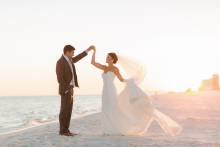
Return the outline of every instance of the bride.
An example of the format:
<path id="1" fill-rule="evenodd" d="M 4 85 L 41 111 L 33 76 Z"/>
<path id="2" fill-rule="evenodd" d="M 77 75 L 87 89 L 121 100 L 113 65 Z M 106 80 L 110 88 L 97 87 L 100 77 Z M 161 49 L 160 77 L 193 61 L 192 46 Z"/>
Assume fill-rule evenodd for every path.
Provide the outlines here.
<path id="1" fill-rule="evenodd" d="M 97 62 L 95 58 L 96 54 L 96 50 L 95 48 L 92 57 L 91 64 L 97 68 L 102 70 L 103 72 L 102 76 L 103 80 L 102 103 L 102 124 L 103 134 L 110 135 L 142 135 L 146 134 L 147 130 L 150 126 L 153 121 L 157 121 L 160 126 L 164 131 L 167 134 L 174 136 L 180 133 L 182 129 L 180 125 L 170 118 L 155 108 L 152 104 L 148 95 L 137 85 L 142 81 L 144 76 L 142 68 L 135 63 L 126 58 L 117 56 L 115 53 L 108 53 L 106 60 L 107 65 L 104 65 Z M 116 76 L 120 81 L 125 83 L 125 88 L 118 95 L 114 82 Z M 120 66 L 128 73 L 133 73 L 132 78 L 126 80 L 121 74 L 119 68 L 114 65 L 119 62 Z"/>

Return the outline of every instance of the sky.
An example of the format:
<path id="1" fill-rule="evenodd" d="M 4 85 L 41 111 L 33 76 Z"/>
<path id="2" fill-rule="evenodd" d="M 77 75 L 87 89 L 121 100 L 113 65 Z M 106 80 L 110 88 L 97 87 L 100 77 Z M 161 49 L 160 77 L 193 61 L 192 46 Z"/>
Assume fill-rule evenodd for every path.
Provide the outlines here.
<path id="1" fill-rule="evenodd" d="M 76 49 L 76 53 L 79 53 L 93 44 L 97 47 L 97 61 L 105 63 L 106 53 L 111 52 L 137 59 L 146 65 L 147 73 L 143 88 L 147 90 L 184 91 L 190 87 L 196 90 L 200 84 L 201 80 L 209 78 L 215 73 L 220 73 L 220 45 L 219 41 L 220 37 L 220 2 L 216 0 L 153 0 L 113 0 L 109 1 L 95 0 L 91 1 L 82 0 L 78 1 L 74 0 L 70 1 L 66 0 L 59 1 L 51 0 L 21 0 L 17 1 L 9 0 L 6 1 L 0 0 L 0 96 L 41 95 L 58 95 L 58 86 L 56 78 L 55 69 L 56 62 L 62 54 L 64 45 L 69 44 L 73 45 Z M 100 94 L 102 87 L 101 72 L 90 65 L 91 53 L 84 59 L 76 64 L 80 85 L 80 89 L 76 89 L 76 94 Z"/>

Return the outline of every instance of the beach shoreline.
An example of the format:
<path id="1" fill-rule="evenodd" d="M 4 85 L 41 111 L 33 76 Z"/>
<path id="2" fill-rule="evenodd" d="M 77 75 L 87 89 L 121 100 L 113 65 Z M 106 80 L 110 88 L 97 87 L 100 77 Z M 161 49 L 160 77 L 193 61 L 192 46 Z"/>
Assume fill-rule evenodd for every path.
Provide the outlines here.
<path id="1" fill-rule="evenodd" d="M 112 136 L 114 135 L 106 136 L 102 135 L 100 127 L 100 120 L 101 116 L 100 112 L 91 114 L 82 117 L 71 119 L 71 125 L 70 130 L 81 134 L 73 137 L 69 137 L 61 136 L 58 133 L 59 126 L 58 122 L 54 122 L 35 127 L 28 129 L 7 134 L 0 136 L 0 146 L 3 147 L 47 147 L 138 147 L 159 146 L 168 147 L 173 146 L 178 147 L 187 146 L 191 147 L 202 145 L 200 141 L 193 141 L 193 137 L 189 138 L 184 137 L 184 132 L 177 136 L 173 137 L 167 136 L 161 130 L 157 131 L 153 131 L 158 129 L 157 127 L 153 127 L 146 136 Z M 220 142 L 203 142 L 203 145 L 208 146 L 212 146 L 216 147 L 220 146 Z"/>
<path id="2" fill-rule="evenodd" d="M 100 111 L 84 113 L 82 115 L 74 116 L 71 121 L 70 130 L 79 134 L 79 135 L 72 137 L 59 136 L 59 124 L 58 120 L 44 123 L 37 126 L 21 129 L 0 134 L 0 147 L 150 147 L 188 147 L 220 147 L 220 137 L 219 133 L 220 129 L 219 116 L 220 109 L 219 108 L 219 93 L 201 93 L 199 94 L 167 94 L 154 97 L 154 103 L 157 108 L 175 120 L 183 127 L 183 131 L 178 135 L 174 137 L 167 136 L 157 123 L 154 121 L 148 130 L 145 136 L 113 136 L 115 135 L 103 136 L 101 129 L 101 115 Z"/>

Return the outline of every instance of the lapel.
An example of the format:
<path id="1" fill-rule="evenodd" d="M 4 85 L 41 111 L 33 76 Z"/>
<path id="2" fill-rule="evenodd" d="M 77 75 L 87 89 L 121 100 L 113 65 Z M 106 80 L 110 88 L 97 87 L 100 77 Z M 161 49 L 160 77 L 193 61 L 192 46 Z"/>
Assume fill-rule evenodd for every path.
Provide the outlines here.
<path id="1" fill-rule="evenodd" d="M 72 74 L 71 69 L 68 62 L 62 54 L 62 58 L 61 56 L 62 60 L 64 60 L 65 67 L 67 68 L 69 73 L 71 73 L 72 76 Z"/>

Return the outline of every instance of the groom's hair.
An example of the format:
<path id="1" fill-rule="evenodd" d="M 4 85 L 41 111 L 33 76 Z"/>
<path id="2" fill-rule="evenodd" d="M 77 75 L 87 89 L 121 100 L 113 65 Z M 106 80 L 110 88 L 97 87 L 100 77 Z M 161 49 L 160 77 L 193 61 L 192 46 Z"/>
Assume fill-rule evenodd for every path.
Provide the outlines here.
<path id="1" fill-rule="evenodd" d="M 75 50 L 75 48 L 73 46 L 69 45 L 65 45 L 63 51 L 64 55 L 67 51 L 68 52 Z"/>

